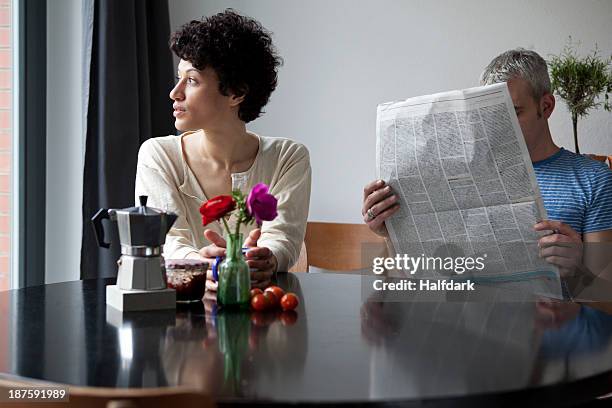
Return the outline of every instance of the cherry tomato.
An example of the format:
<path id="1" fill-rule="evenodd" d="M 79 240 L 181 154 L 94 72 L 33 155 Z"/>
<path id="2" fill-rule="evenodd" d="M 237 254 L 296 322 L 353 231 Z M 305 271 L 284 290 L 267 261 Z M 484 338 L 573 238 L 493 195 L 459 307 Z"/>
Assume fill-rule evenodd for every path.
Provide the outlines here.
<path id="1" fill-rule="evenodd" d="M 250 296 L 252 299 L 255 295 L 259 294 L 263 294 L 263 291 L 261 289 L 257 288 L 254 288 L 250 290 Z"/>
<path id="2" fill-rule="evenodd" d="M 286 326 L 290 326 L 295 324 L 297 320 L 298 316 L 296 312 L 293 310 L 287 310 L 280 313 L 280 320 L 283 325 Z"/>
<path id="3" fill-rule="evenodd" d="M 258 343 L 258 335 L 256 331 L 251 331 L 249 334 L 248 342 L 249 346 L 249 350 L 253 351 L 257 349 Z"/>
<path id="4" fill-rule="evenodd" d="M 279 304 L 279 300 L 273 292 L 269 291 L 265 291 L 263 295 L 265 298 L 267 302 L 267 309 L 271 309 L 276 308 Z"/>
<path id="5" fill-rule="evenodd" d="M 269 287 L 265 289 L 265 292 L 271 291 L 279 300 L 284 296 L 285 292 L 283 289 L 277 286 L 269 286 Z"/>
<path id="6" fill-rule="evenodd" d="M 252 325 L 259 327 L 264 327 L 268 325 L 266 319 L 267 319 L 266 314 L 260 311 L 255 311 L 253 312 L 252 312 L 250 317 Z"/>
<path id="7" fill-rule="evenodd" d="M 263 294 L 256 294 L 251 300 L 251 307 L 256 311 L 261 311 L 265 310 L 268 304 L 268 302 L 266 298 L 265 298 Z"/>
<path id="8" fill-rule="evenodd" d="M 281 308 L 285 311 L 292 310 L 296 308 L 299 302 L 298 297 L 293 293 L 287 293 L 282 297 L 280 302 Z"/>
<path id="9" fill-rule="evenodd" d="M 266 325 L 270 325 L 276 321 L 277 319 L 277 312 L 279 312 L 278 310 L 274 309 L 273 309 L 265 312 L 266 318 Z"/>

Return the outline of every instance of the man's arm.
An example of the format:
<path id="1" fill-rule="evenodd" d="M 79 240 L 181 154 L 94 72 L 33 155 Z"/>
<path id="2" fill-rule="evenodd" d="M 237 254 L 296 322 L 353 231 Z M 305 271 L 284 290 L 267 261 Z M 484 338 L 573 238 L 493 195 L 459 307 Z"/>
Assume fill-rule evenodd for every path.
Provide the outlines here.
<path id="1" fill-rule="evenodd" d="M 539 243 L 541 257 L 560 268 L 561 276 L 565 281 L 572 296 L 579 302 L 587 302 L 591 306 L 609 313 L 612 309 L 610 304 L 602 303 L 612 299 L 612 230 L 608 230 L 586 233 L 581 236 L 568 225 L 558 221 L 543 221 L 534 226 L 537 231 L 551 231 L 551 233 L 540 238 Z"/>
<path id="2" fill-rule="evenodd" d="M 612 283 L 612 267 L 610 264 L 612 261 L 612 171 L 604 166 L 600 168 L 592 174 L 591 185 L 590 204 L 586 210 L 584 222 L 584 230 L 593 232 L 586 232 L 583 234 L 585 265 L 596 275 L 607 280 Z"/>
<path id="3" fill-rule="evenodd" d="M 586 271 L 590 272 L 595 276 L 578 296 L 584 299 L 578 299 L 578 302 L 612 315 L 612 230 L 599 231 L 583 234 L 584 254 L 583 260 Z"/>
<path id="4" fill-rule="evenodd" d="M 588 233 L 583 234 L 583 242 L 608 242 L 612 243 L 612 230 L 603 230 L 605 231 L 600 231 Z"/>
<path id="5" fill-rule="evenodd" d="M 584 260 L 585 266 L 597 276 L 612 282 L 612 230 L 605 230 L 596 232 L 586 233 L 583 235 L 584 249 Z"/>
<path id="6" fill-rule="evenodd" d="M 589 294 L 588 290 L 594 291 L 594 295 L 590 298 L 597 300 L 590 302 L 578 302 L 608 314 L 612 314 L 612 230 L 607 230 L 583 234 L 584 244 L 584 261 L 586 268 L 594 273 L 597 277 L 592 282 L 590 286 L 587 290 L 586 297 L 589 298 Z M 610 301 L 602 301 L 602 299 L 610 299 Z"/>

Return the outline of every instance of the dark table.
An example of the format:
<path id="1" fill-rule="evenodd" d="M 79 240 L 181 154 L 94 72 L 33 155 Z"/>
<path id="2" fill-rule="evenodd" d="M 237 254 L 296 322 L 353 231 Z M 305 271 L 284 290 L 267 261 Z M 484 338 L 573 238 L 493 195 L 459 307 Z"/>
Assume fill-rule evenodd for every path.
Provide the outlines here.
<path id="1" fill-rule="evenodd" d="M 530 300 L 514 301 L 471 301 L 459 300 L 379 303 L 370 301 L 362 283 L 371 277 L 337 274 L 279 274 L 279 285 L 299 294 L 301 302 L 295 314 L 262 314 L 216 311 L 215 305 L 199 303 L 175 310 L 122 314 L 105 305 L 105 286 L 113 280 L 88 280 L 45 285 L 0 293 L 0 304 L 8 305 L 8 314 L 0 316 L 0 326 L 10 330 L 0 333 L 0 343 L 9 347 L 0 357 L 0 372 L 6 376 L 84 386 L 121 387 L 195 386 L 213 395 L 221 404 L 243 402 L 292 404 L 297 403 L 347 403 L 419 406 L 518 406 L 565 406 L 589 400 L 612 391 L 612 317 L 589 307 L 567 304 L 552 318 L 547 305 Z"/>

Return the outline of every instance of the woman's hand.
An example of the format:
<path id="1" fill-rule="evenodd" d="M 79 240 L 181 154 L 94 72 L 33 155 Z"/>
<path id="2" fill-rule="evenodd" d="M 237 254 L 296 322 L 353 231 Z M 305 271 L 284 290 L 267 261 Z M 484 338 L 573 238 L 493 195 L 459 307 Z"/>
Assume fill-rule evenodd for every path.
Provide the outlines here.
<path id="1" fill-rule="evenodd" d="M 200 249 L 199 251 L 200 257 L 208 263 L 209 267 L 207 271 L 206 290 L 209 291 L 217 291 L 218 282 L 213 279 L 212 266 L 214 263 L 217 256 L 222 256 L 223 258 L 226 254 L 226 240 L 214 231 L 208 229 L 203 232 L 205 237 L 211 244 Z"/>
<path id="2" fill-rule="evenodd" d="M 257 242 L 261 235 L 261 228 L 257 228 L 251 231 L 244 244 L 245 247 L 250 248 L 246 253 L 246 260 L 249 268 L 257 270 L 251 272 L 252 287 L 264 288 L 270 285 L 273 275 L 277 268 L 278 264 L 277 259 L 269 248 L 257 246 Z"/>
<path id="3" fill-rule="evenodd" d="M 270 249 L 265 247 L 257 247 L 257 242 L 261 235 L 261 230 L 256 227 L 249 235 L 244 243 L 244 247 L 250 248 L 245 255 L 247 263 L 250 269 L 254 269 L 251 273 L 252 286 L 257 287 L 264 288 L 270 285 L 273 275 L 277 268 L 278 263 L 276 258 Z M 213 279 L 212 266 L 217 256 L 225 257 L 226 253 L 226 241 L 217 233 L 208 229 L 204 231 L 205 238 L 212 243 L 200 249 L 199 253 L 202 259 L 208 262 L 210 266 L 207 272 L 206 290 L 214 292 L 217 292 L 218 282 Z"/>
<path id="4" fill-rule="evenodd" d="M 384 221 L 399 210 L 398 198 L 391 187 L 382 180 L 377 180 L 370 183 L 364 187 L 362 212 L 363 220 L 373 232 L 380 236 L 389 237 Z"/>

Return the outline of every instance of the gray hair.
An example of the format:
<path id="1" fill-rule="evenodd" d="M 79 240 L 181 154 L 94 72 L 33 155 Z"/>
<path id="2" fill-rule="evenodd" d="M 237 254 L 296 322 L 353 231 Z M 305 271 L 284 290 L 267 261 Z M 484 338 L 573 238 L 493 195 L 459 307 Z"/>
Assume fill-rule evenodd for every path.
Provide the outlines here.
<path id="1" fill-rule="evenodd" d="M 480 79 L 481 85 L 489 85 L 495 83 L 504 82 L 514 78 L 521 78 L 527 81 L 531 86 L 534 99 L 539 100 L 546 93 L 551 93 L 551 83 L 546 62 L 537 52 L 520 48 L 516 48 L 505 52 L 494 58 L 485 69 L 481 75 Z"/>

